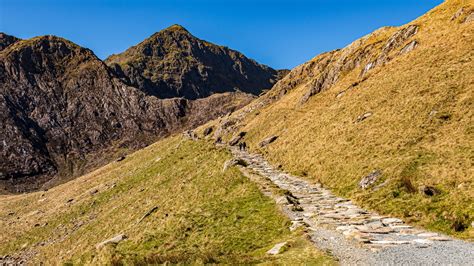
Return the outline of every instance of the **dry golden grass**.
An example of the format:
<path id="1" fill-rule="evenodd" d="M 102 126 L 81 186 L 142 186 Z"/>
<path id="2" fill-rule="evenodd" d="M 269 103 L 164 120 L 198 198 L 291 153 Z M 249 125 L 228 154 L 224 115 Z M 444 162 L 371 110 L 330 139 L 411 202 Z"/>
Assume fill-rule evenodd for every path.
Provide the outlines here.
<path id="1" fill-rule="evenodd" d="M 353 199 L 363 206 L 387 214 L 396 215 L 411 223 L 447 233 L 461 238 L 474 239 L 474 228 L 470 225 L 474 220 L 474 169 L 472 164 L 474 157 L 473 99 L 474 85 L 474 23 L 461 23 L 473 6 L 473 1 L 448 1 L 411 23 L 419 25 L 419 32 L 412 38 L 420 42 L 414 51 L 396 57 L 385 65 L 374 68 L 368 74 L 368 78 L 339 97 L 335 96 L 358 80 L 364 64 L 344 75 L 334 86 L 310 98 L 308 102 L 299 104 L 307 89 L 304 83 L 291 90 L 276 102 L 247 114 L 237 130 L 248 132 L 245 140 L 253 150 L 263 153 L 273 163 L 282 165 L 286 170 L 315 181 L 319 181 L 339 194 Z M 362 190 L 357 186 L 360 179 L 375 169 L 382 169 L 383 175 L 379 183 L 388 182 L 379 190 Z M 383 28 L 367 39 L 366 43 L 385 41 L 398 28 Z M 267 148 L 259 149 L 258 142 L 271 135 L 279 135 L 278 139 Z M 433 186 L 441 193 L 430 198 L 417 190 L 423 186 Z M 468 12 L 454 21 L 450 19 L 463 6 Z M 372 111 L 372 116 L 356 124 L 357 116 Z M 457 232 L 454 227 L 457 222 L 468 227 Z M 215 120 L 202 128 L 219 123 Z M 265 96 L 252 104 L 264 100 Z M 269 96 L 277 93 L 270 91 Z M 231 138 L 229 133 L 224 139 Z M 242 113 L 237 111 L 234 117 Z"/>
<path id="2" fill-rule="evenodd" d="M 293 262 L 302 263 L 333 264 L 331 258 L 316 250 L 304 236 L 303 232 L 290 232 L 288 228 L 290 223 L 276 208 L 272 200 L 262 195 L 256 186 L 247 179 L 234 167 L 223 173 L 222 166 L 231 156 L 226 150 L 217 149 L 209 143 L 186 140 L 180 137 L 171 137 L 128 156 L 124 161 L 111 163 L 89 174 L 46 191 L 20 195 L 0 196 L 0 255 L 38 252 L 31 263 L 60 264 L 64 263 L 85 264 L 97 264 L 122 263 L 130 264 L 171 262 L 176 263 L 216 262 L 231 263 L 256 263 L 260 262 L 277 263 Z M 292 244 L 288 251 L 271 258 L 264 253 L 275 244 L 282 241 L 288 241 Z M 95 245 L 120 233 L 126 234 L 129 238 L 115 246 L 110 246 L 97 250 Z M 142 216 L 157 205 L 157 210 L 142 221 L 138 222 Z"/>

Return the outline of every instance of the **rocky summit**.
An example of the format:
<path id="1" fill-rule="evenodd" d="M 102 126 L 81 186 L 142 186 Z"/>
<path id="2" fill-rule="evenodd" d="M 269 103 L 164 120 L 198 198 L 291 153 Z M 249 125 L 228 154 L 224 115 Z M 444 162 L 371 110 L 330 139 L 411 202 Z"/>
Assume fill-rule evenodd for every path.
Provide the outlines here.
<path id="1" fill-rule="evenodd" d="M 124 154 L 130 149 L 136 149 L 147 145 L 158 138 L 180 130 L 193 127 L 234 110 L 248 103 L 254 96 L 234 90 L 222 78 L 235 81 L 232 87 L 247 92 L 257 93 L 273 84 L 277 72 L 247 59 L 239 53 L 198 40 L 180 28 L 172 27 L 156 35 L 153 41 L 164 42 L 164 46 L 156 46 L 149 39 L 125 54 L 130 54 L 141 47 L 147 46 L 150 50 L 143 48 L 142 53 L 170 58 L 155 66 L 157 56 L 151 56 L 140 70 L 151 75 L 149 79 L 141 79 L 142 75 L 123 76 L 140 71 L 136 68 L 121 67 L 115 63 L 110 68 L 89 50 L 59 37 L 45 36 L 23 40 L 1 33 L 0 38 L 0 94 L 0 144 L 0 189 L 17 192 L 51 186 L 69 179 Z M 176 65 L 168 62 L 189 62 L 180 47 L 186 47 L 186 51 L 196 52 L 193 46 L 206 47 L 204 54 L 217 51 L 209 56 L 204 56 L 206 64 Z M 187 88 L 176 85 L 194 83 L 194 72 L 199 65 L 208 77 L 197 87 Z M 175 93 L 168 90 L 156 90 L 146 84 L 158 84 L 164 88 L 176 88 Z M 214 60 L 230 66 L 225 74 L 221 73 L 227 67 L 219 66 L 209 67 Z M 191 71 L 183 76 L 168 75 L 176 72 L 178 68 Z M 124 55 L 112 57 L 108 62 L 116 61 Z M 158 81 L 152 77 L 171 77 Z M 246 83 L 245 74 L 250 81 Z M 234 67 L 239 70 L 231 71 Z"/>
<path id="2" fill-rule="evenodd" d="M 223 46 L 218 46 L 195 37 L 180 25 L 175 25 L 154 34 L 144 41 L 120 54 L 111 56 L 105 61 L 125 83 L 139 88 L 147 94 L 162 98 L 183 97 L 190 99 L 206 97 L 214 93 L 240 91 L 257 95 L 266 89 L 270 89 L 280 75 L 286 73 L 277 71 L 248 58 L 238 52 Z"/>

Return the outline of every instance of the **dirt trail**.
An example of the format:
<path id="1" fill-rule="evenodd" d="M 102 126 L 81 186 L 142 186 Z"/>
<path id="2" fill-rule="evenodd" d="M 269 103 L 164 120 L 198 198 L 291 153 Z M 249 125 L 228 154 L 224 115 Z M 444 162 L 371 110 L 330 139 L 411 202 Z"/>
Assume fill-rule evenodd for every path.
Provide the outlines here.
<path id="1" fill-rule="evenodd" d="M 231 151 L 235 159 L 244 160 L 248 166 L 240 166 L 240 170 L 248 177 L 258 184 L 264 194 L 273 198 L 292 221 L 292 229 L 301 226 L 307 227 L 310 232 L 313 243 L 320 249 L 329 251 L 340 260 L 341 264 L 374 265 L 392 265 L 396 264 L 421 265 L 445 264 L 456 265 L 474 265 L 474 243 L 458 240 L 436 233 L 430 232 L 405 224 L 401 219 L 384 216 L 361 208 L 357 206 L 349 200 L 335 196 L 328 190 L 323 188 L 318 184 L 312 184 L 299 178 L 280 171 L 271 166 L 262 156 L 250 153 L 231 147 Z M 286 191 L 285 196 L 274 192 L 271 186 L 276 186 L 280 189 Z"/>

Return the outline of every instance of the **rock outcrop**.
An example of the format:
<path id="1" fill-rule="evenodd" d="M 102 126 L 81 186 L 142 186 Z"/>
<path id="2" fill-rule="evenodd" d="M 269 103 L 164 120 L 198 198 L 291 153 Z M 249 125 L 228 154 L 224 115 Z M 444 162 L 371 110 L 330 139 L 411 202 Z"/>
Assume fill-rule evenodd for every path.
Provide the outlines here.
<path id="1" fill-rule="evenodd" d="M 387 63 L 397 56 L 400 56 L 414 50 L 420 43 L 413 38 L 417 34 L 419 26 L 412 24 L 399 29 L 392 27 L 385 27 L 359 39 L 344 48 L 324 53 L 301 65 L 296 67 L 288 73 L 280 80 L 274 86 L 267 97 L 261 100 L 264 104 L 268 104 L 280 98 L 288 92 L 298 87 L 304 87 L 305 92 L 303 96 L 300 100 L 300 104 L 307 102 L 312 96 L 329 89 L 335 84 L 354 71 L 358 71 L 359 80 L 352 85 L 353 88 L 366 79 L 369 71 L 377 67 Z"/>

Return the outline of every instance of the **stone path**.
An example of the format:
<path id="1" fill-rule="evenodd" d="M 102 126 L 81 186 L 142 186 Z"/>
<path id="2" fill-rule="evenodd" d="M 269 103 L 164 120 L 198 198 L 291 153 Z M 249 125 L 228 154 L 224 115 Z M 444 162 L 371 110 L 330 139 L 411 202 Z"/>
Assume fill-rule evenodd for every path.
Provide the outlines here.
<path id="1" fill-rule="evenodd" d="M 252 180 L 257 183 L 264 194 L 273 198 L 292 221 L 291 230 L 304 225 L 310 233 L 312 242 L 320 249 L 330 251 L 342 264 L 373 265 L 392 265 L 396 264 L 415 265 L 474 265 L 474 243 L 456 240 L 446 236 L 416 228 L 406 224 L 400 219 L 380 215 L 376 213 L 362 209 L 349 200 L 335 196 L 328 190 L 323 188 L 318 184 L 313 184 L 275 169 L 260 155 L 252 154 L 230 147 L 235 159 L 246 161 L 247 166 L 240 166 L 241 171 Z M 280 193 L 274 193 L 273 185 L 286 192 L 284 196 Z"/>

